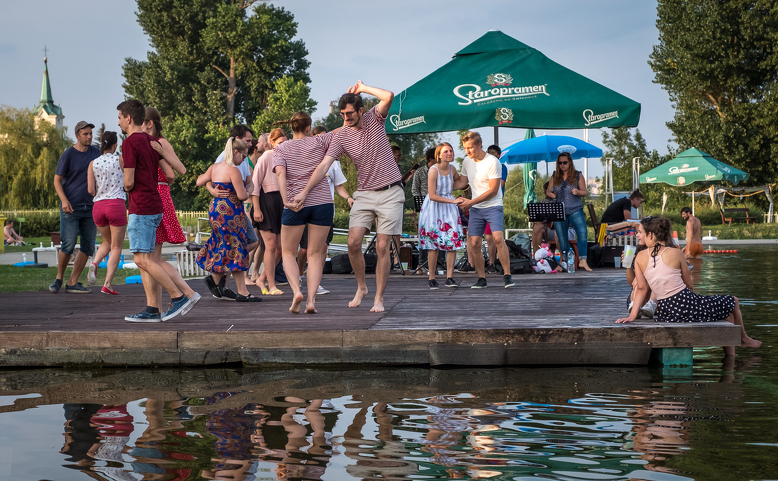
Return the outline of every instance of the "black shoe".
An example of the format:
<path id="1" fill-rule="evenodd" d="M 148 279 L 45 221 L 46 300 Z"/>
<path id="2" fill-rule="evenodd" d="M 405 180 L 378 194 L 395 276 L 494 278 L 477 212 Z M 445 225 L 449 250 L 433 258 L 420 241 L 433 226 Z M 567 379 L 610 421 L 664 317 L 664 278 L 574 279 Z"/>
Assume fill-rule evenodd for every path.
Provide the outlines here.
<path id="1" fill-rule="evenodd" d="M 515 284 L 512 279 L 512 276 L 508 275 L 505 275 L 504 278 L 504 287 L 507 288 L 515 286 Z"/>
<path id="2" fill-rule="evenodd" d="M 61 279 L 55 279 L 55 281 L 49 286 L 49 290 L 53 293 L 58 293 L 58 292 L 62 286 L 63 282 Z"/>
<path id="3" fill-rule="evenodd" d="M 486 268 L 485 272 L 488 274 L 493 274 L 497 273 L 497 270 L 494 264 L 489 264 Z"/>
<path id="4" fill-rule="evenodd" d="M 478 279 L 477 283 L 471 286 L 472 289 L 483 289 L 487 287 L 487 283 L 485 278 L 482 277 Z"/>
<path id="5" fill-rule="evenodd" d="M 434 290 L 435 290 L 439 289 L 439 285 L 438 282 L 434 279 L 432 279 L 428 281 L 429 289 Z"/>
<path id="6" fill-rule="evenodd" d="M 459 269 L 457 269 L 457 272 L 462 273 L 474 272 L 475 269 L 468 263 L 469 264 L 464 264 L 466 265 Z"/>
<path id="7" fill-rule="evenodd" d="M 222 294 L 221 290 L 214 280 L 212 276 L 210 275 L 206 277 L 205 276 L 204 281 L 214 298 L 221 298 Z"/>
<path id="8" fill-rule="evenodd" d="M 74 285 L 65 285 L 66 293 L 83 294 L 91 293 L 91 290 L 83 285 L 81 282 L 78 282 Z"/>
<path id="9" fill-rule="evenodd" d="M 221 289 L 222 295 L 222 299 L 225 300 L 235 301 L 239 297 L 237 296 L 239 295 L 230 289 L 225 287 Z"/>
<path id="10" fill-rule="evenodd" d="M 457 285 L 456 281 L 452 278 L 447 278 L 446 282 L 445 283 L 445 287 L 451 288 L 455 288 L 459 286 Z"/>
<path id="11" fill-rule="evenodd" d="M 235 300 L 238 302 L 261 302 L 262 298 L 253 295 L 249 293 L 246 297 L 240 294 L 237 294 L 237 296 Z"/>

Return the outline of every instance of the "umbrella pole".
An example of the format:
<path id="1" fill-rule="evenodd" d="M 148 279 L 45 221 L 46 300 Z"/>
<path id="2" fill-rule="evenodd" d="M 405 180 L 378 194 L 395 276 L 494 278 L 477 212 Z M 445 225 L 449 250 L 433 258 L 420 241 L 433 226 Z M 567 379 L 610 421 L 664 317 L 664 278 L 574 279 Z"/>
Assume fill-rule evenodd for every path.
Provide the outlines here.
<path id="1" fill-rule="evenodd" d="M 499 138 L 498 127 L 496 126 L 494 126 L 494 145 L 500 146 L 499 145 Z"/>

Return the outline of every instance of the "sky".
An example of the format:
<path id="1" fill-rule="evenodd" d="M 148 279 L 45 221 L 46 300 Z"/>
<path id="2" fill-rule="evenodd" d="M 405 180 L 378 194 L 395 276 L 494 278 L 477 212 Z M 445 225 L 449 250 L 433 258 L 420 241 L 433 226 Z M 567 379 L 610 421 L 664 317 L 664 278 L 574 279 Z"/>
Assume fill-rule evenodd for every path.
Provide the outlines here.
<path id="1" fill-rule="evenodd" d="M 536 49 L 554 61 L 642 104 L 641 120 L 638 127 L 650 149 L 665 155 L 672 135 L 665 125 L 674 114 L 667 92 L 653 82 L 654 75 L 647 63 L 653 47 L 658 43 L 655 1 L 591 0 L 547 0 L 541 3 L 522 0 L 492 0 L 486 3 L 457 0 L 396 0 L 380 2 L 369 0 L 286 0 L 272 3 L 293 13 L 298 24 L 298 37 L 304 40 L 309 53 L 312 98 L 318 103 L 313 119 L 327 115 L 330 104 L 357 80 L 398 93 L 449 61 L 454 53 L 494 28 Z M 125 58 L 145 59 L 150 48 L 148 38 L 137 23 L 134 0 L 39 0 L 35 2 L 3 2 L 0 29 L 0 105 L 31 109 L 38 104 L 42 82 L 44 47 L 48 48 L 48 64 L 54 102 L 62 108 L 69 135 L 74 138 L 72 128 L 80 119 L 118 129 L 115 106 L 124 99 L 122 68 Z M 525 129 L 500 129 L 500 144 L 503 148 L 524 138 Z M 583 130 L 571 131 L 536 131 L 536 135 L 549 134 L 583 137 Z M 599 158 L 589 161 L 589 177 L 603 175 Z M 590 142 L 602 147 L 599 130 L 590 130 Z M 492 128 L 480 130 L 486 144 L 492 144 Z M 444 137 L 455 145 L 453 133 Z"/>

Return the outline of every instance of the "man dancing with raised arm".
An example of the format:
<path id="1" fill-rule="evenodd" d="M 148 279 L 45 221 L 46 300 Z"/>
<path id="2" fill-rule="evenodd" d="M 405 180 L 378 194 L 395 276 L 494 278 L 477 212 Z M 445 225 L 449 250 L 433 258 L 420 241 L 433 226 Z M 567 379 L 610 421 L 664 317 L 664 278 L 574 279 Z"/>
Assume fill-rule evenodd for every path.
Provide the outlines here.
<path id="1" fill-rule="evenodd" d="M 350 157 L 356 167 L 358 176 L 358 190 L 354 194 L 354 201 L 350 214 L 348 244 L 349 258 L 358 283 L 357 292 L 348 307 L 358 307 L 368 291 L 365 278 L 365 264 L 362 246 L 364 236 L 369 230 L 373 221 L 377 223 L 377 237 L 376 244 L 378 259 L 376 270 L 376 290 L 372 312 L 384 312 L 383 298 L 390 268 L 390 244 L 392 235 L 402 234 L 401 219 L 405 197 L 401 180 L 402 176 L 393 155 L 390 144 L 385 132 L 385 121 L 394 96 L 392 92 L 378 88 L 367 86 L 358 80 L 339 100 L 338 107 L 345 124 L 332 141 L 322 163 L 318 166 L 304 189 L 294 198 L 295 204 L 299 208 L 312 188 L 325 176 L 330 166 L 344 153 Z M 376 96 L 380 102 L 365 114 L 360 93 Z"/>

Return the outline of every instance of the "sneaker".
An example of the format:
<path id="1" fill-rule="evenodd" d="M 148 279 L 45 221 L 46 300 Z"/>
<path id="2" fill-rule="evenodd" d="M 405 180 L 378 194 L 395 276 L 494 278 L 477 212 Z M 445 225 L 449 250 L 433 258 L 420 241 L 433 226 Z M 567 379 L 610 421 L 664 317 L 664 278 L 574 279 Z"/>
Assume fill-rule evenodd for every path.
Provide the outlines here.
<path id="1" fill-rule="evenodd" d="M 437 281 L 434 279 L 432 279 L 428 281 L 429 289 L 434 290 L 435 290 L 439 289 L 439 285 Z"/>
<path id="2" fill-rule="evenodd" d="M 65 285 L 66 293 L 75 293 L 82 294 L 91 293 L 91 290 L 83 285 L 81 282 L 77 282 L 75 285 L 69 286 L 71 285 Z"/>
<path id="3" fill-rule="evenodd" d="M 476 270 L 468 263 L 467 263 L 461 268 L 456 270 L 457 272 L 462 273 L 474 272 Z"/>
<path id="4" fill-rule="evenodd" d="M 177 301 L 172 302 L 170 309 L 162 315 L 161 320 L 164 321 L 170 320 L 178 315 L 185 315 L 201 298 L 199 294 L 195 293 L 195 295 L 191 298 L 184 297 Z"/>
<path id="5" fill-rule="evenodd" d="M 222 298 L 222 291 L 216 283 L 211 275 L 204 277 L 204 281 L 209 290 L 214 298 Z"/>
<path id="6" fill-rule="evenodd" d="M 235 301 L 237 298 L 237 294 L 233 291 L 231 289 L 225 287 L 225 288 L 221 289 L 222 296 L 221 299 L 226 300 Z"/>
<path id="7" fill-rule="evenodd" d="M 509 288 L 515 286 L 515 284 L 513 280 L 512 281 L 512 276 L 508 275 L 505 275 L 504 278 L 504 286 L 505 288 Z"/>
<path id="8" fill-rule="evenodd" d="M 655 301 L 649 299 L 644 306 L 640 309 L 641 314 L 648 318 L 653 318 L 657 305 Z"/>
<path id="9" fill-rule="evenodd" d="M 479 280 L 475 284 L 470 287 L 473 289 L 483 289 L 487 287 L 487 283 L 485 278 L 482 277 L 482 278 L 477 279 Z"/>
<path id="10" fill-rule="evenodd" d="M 447 278 L 445 283 L 445 287 L 454 288 L 458 287 L 458 285 L 454 279 L 452 278 Z"/>
<path id="11" fill-rule="evenodd" d="M 201 298 L 200 294 L 196 292 L 195 292 L 193 296 L 190 298 L 188 298 L 188 301 L 181 310 L 180 315 L 185 315 L 198 303 Z"/>
<path id="12" fill-rule="evenodd" d="M 489 274 L 493 274 L 497 273 L 497 270 L 494 264 L 488 264 L 488 265 L 485 270 L 486 273 Z"/>
<path id="13" fill-rule="evenodd" d="M 54 282 L 50 284 L 49 288 L 50 292 L 54 293 L 58 293 L 63 283 L 64 282 L 60 279 L 55 279 L 55 281 Z"/>
<path id="14" fill-rule="evenodd" d="M 144 309 L 140 312 L 136 314 L 125 317 L 125 321 L 131 322 L 142 323 L 154 323 L 161 322 L 161 317 L 159 313 L 150 313 Z"/>
<path id="15" fill-rule="evenodd" d="M 98 266 L 94 263 L 92 263 L 89 267 L 88 273 L 87 276 L 87 280 L 88 284 L 92 286 L 96 284 L 96 271 Z"/>
<path id="16" fill-rule="evenodd" d="M 101 293 L 111 295 L 117 295 L 120 294 L 116 291 L 106 287 L 102 287 L 101 289 Z"/>
<path id="17" fill-rule="evenodd" d="M 632 308 L 633 306 L 633 302 L 630 302 L 628 308 L 628 314 L 631 313 Z M 641 317 L 641 311 L 638 311 L 638 313 L 636 319 L 642 318 Z"/>
<path id="18" fill-rule="evenodd" d="M 320 285 L 319 284 L 316 294 L 319 295 L 326 294 L 331 293 L 329 292 L 331 291 L 327 290 Z"/>

